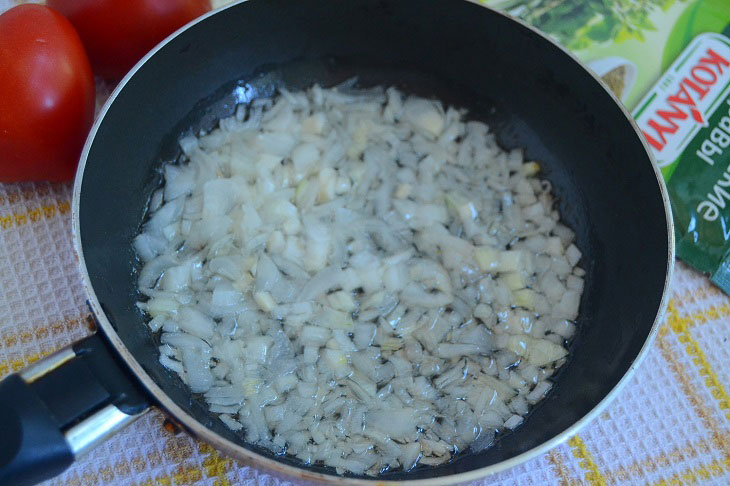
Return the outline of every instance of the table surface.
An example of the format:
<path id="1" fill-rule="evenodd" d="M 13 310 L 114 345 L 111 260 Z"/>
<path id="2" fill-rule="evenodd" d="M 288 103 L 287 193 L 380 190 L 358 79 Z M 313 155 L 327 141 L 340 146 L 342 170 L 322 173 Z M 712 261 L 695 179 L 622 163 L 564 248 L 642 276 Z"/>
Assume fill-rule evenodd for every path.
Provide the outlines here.
<path id="1" fill-rule="evenodd" d="M 478 482 L 484 485 L 631 485 L 730 484 L 730 345 L 730 299 L 685 265 L 678 262 L 672 284 L 670 305 L 657 337 L 641 367 L 602 415 L 565 443 L 528 462 Z M 61 347 L 91 333 L 85 299 L 71 243 L 70 210 L 71 184 L 28 183 L 0 185 L 0 376 L 16 371 Z M 59 477 L 45 484 L 71 486 L 107 484 L 137 486 L 207 485 L 224 486 L 239 484 L 285 485 L 293 482 L 240 465 L 183 433 L 174 436 L 163 427 L 164 415 L 154 410 L 79 461 Z M 0 0 L 0 12 L 15 2 Z"/>

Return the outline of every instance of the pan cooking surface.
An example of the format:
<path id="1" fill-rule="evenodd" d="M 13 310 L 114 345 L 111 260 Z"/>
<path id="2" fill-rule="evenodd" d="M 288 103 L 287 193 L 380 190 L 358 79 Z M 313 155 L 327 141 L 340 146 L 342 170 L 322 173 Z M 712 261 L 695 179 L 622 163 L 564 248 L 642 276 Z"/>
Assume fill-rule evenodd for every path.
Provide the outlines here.
<path id="1" fill-rule="evenodd" d="M 642 144 L 624 114 L 599 84 L 563 52 L 528 29 L 486 9 L 458 0 L 423 3 L 415 0 L 330 2 L 323 0 L 249 0 L 210 17 L 171 41 L 129 80 L 107 112 L 88 153 L 79 200 L 80 237 L 89 278 L 109 322 L 144 371 L 182 409 L 212 431 L 268 458 L 271 453 L 242 443 L 177 378 L 158 364 L 156 343 L 136 307 L 136 260 L 130 243 L 139 230 L 150 194 L 160 183 L 159 165 L 177 157 L 177 139 L 182 133 L 211 128 L 219 118 L 232 114 L 236 103 L 271 94 L 278 85 L 297 90 L 315 82 L 328 87 L 356 75 L 360 86 L 395 85 L 410 93 L 437 97 L 447 104 L 467 107 L 473 116 L 487 122 L 504 148 L 525 147 L 528 158 L 539 160 L 559 199 L 562 219 L 575 230 L 587 275 L 571 362 L 563 367 L 552 393 L 533 410 L 524 425 L 482 453 L 458 455 L 450 464 L 403 473 L 386 473 L 383 478 L 421 478 L 460 473 L 498 463 L 529 450 L 560 434 L 589 412 L 617 384 L 639 352 L 652 327 L 661 298 L 667 270 L 667 222 L 657 179 Z M 300 466 L 297 460 L 279 457 L 280 462 Z M 333 470 L 311 467 L 333 475 Z"/>

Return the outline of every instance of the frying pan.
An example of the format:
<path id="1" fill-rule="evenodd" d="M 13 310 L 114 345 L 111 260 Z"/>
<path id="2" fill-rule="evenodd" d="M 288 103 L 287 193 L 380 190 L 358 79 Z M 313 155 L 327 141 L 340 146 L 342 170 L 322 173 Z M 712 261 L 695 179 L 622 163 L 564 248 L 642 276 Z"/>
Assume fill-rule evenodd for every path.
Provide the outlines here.
<path id="1" fill-rule="evenodd" d="M 100 329 L 96 334 L 0 382 L 0 429 L 6 434 L 0 449 L 0 484 L 26 485 L 60 473 L 78 456 L 155 405 L 190 433 L 242 462 L 297 477 L 341 484 L 371 484 L 372 478 L 336 475 L 332 469 L 278 456 L 245 442 L 240 434 L 227 429 L 177 377 L 158 363 L 157 339 L 144 324 L 144 317 L 135 306 L 138 263 L 131 244 L 142 223 L 150 195 L 162 183 L 160 165 L 179 156 L 177 141 L 181 134 L 211 129 L 219 118 L 232 114 L 237 104 L 273 94 L 279 85 L 298 90 L 314 83 L 330 86 L 356 75 L 360 86 L 395 85 L 408 92 L 434 97 L 469 109 L 472 117 L 487 121 L 504 148 L 525 147 L 527 158 L 539 161 L 559 200 L 563 220 L 575 230 L 587 275 L 570 359 L 556 378 L 556 386 L 516 431 L 502 435 L 493 447 L 478 453 L 465 451 L 444 465 L 383 473 L 379 481 L 402 481 L 422 485 L 441 485 L 470 480 L 513 466 L 555 446 L 600 413 L 646 354 L 665 303 L 674 255 L 673 232 L 667 195 L 653 161 L 631 118 L 607 89 L 570 54 L 530 27 L 501 13 L 461 0 L 249 0 L 212 13 L 183 28 L 146 56 L 116 88 L 93 128 L 85 146 L 75 182 L 72 214 L 75 246 L 89 305 Z"/>

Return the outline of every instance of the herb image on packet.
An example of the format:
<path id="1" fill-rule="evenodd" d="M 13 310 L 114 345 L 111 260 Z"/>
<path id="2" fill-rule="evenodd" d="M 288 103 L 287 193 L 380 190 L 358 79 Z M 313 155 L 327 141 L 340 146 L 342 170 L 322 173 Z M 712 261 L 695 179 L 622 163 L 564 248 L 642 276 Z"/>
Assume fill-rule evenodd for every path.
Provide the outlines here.
<path id="1" fill-rule="evenodd" d="M 662 172 L 669 194 L 674 218 L 677 256 L 698 270 L 709 275 L 712 281 L 726 293 L 730 294 L 730 38 L 718 33 L 705 33 L 697 36 L 674 61 L 663 75 L 635 108 L 633 115 L 651 149 Z"/>

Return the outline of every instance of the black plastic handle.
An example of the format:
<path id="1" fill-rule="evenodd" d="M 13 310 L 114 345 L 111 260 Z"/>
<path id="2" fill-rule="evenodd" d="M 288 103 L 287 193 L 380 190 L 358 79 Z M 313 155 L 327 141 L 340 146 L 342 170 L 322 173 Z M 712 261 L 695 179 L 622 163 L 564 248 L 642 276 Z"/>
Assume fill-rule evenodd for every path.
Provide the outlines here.
<path id="1" fill-rule="evenodd" d="M 73 462 L 74 456 L 57 422 L 48 408 L 20 376 L 14 374 L 0 382 L 0 422 L 4 437 L 0 444 L 0 485 L 21 485 L 32 484 L 61 473 Z"/>
<path id="2" fill-rule="evenodd" d="M 84 424 L 98 424 L 111 409 L 117 416 L 130 417 L 115 423 L 129 423 L 151 406 L 147 395 L 133 376 L 115 356 L 103 338 L 93 335 L 34 364 L 17 374 L 10 375 L 0 382 L 0 486 L 22 486 L 35 484 L 58 475 L 71 465 L 87 440 L 89 444 L 100 435 L 92 430 L 88 440 L 78 434 Z"/>

